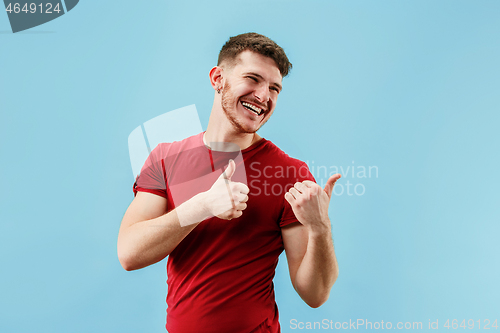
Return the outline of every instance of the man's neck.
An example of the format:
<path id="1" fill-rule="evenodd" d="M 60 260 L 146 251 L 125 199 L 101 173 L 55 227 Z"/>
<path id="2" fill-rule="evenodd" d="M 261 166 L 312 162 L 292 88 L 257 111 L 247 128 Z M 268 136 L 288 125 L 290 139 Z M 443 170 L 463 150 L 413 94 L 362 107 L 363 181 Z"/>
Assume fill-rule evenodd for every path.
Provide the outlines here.
<path id="1" fill-rule="evenodd" d="M 237 131 L 224 114 L 220 105 L 220 100 L 216 99 L 213 106 L 206 132 L 205 131 L 204 137 L 205 145 L 210 147 L 210 143 L 232 143 L 238 145 L 240 150 L 244 150 L 262 139 L 257 133 L 242 133 Z"/>
<path id="2" fill-rule="evenodd" d="M 207 130 L 204 134 L 203 139 L 205 144 L 209 147 L 211 146 L 211 143 L 231 143 L 235 144 L 239 146 L 240 150 L 243 150 L 251 146 L 262 139 L 257 133 L 236 133 L 233 131 L 216 130 L 211 128 L 208 126 Z"/>

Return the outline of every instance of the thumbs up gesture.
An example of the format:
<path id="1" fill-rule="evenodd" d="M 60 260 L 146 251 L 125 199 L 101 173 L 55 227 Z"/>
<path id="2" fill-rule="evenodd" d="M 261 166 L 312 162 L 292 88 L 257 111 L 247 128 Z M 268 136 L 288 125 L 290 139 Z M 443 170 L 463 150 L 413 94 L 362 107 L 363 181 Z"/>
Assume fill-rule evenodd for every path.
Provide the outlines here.
<path id="1" fill-rule="evenodd" d="M 232 182 L 231 179 L 236 169 L 235 161 L 230 160 L 228 165 L 224 172 L 219 177 L 208 191 L 206 192 L 205 201 L 206 208 L 212 216 L 216 216 L 222 219 L 230 220 L 239 217 L 243 214 L 243 210 L 247 207 L 249 188 L 245 184 L 237 182 Z"/>
<path id="2" fill-rule="evenodd" d="M 298 182 L 285 194 L 285 198 L 290 204 L 297 219 L 305 226 L 307 226 L 316 230 L 321 230 L 324 228 L 330 228 L 330 224 L 328 216 L 328 208 L 334 186 L 336 181 L 341 178 L 341 174 L 335 174 L 328 179 L 327 183 L 323 189 L 317 184 L 311 181 Z"/>

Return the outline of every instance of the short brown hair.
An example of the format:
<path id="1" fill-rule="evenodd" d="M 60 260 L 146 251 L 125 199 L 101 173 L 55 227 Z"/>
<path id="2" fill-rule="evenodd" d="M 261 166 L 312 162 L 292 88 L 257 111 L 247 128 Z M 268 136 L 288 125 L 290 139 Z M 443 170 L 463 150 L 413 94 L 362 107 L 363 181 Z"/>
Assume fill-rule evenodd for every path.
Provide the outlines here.
<path id="1" fill-rule="evenodd" d="M 252 32 L 238 35 L 230 38 L 224 45 L 219 53 L 218 62 L 218 67 L 225 61 L 230 63 L 232 65 L 240 53 L 244 51 L 249 50 L 270 58 L 274 60 L 282 76 L 283 77 L 287 76 L 292 66 L 283 49 L 268 37 Z"/>

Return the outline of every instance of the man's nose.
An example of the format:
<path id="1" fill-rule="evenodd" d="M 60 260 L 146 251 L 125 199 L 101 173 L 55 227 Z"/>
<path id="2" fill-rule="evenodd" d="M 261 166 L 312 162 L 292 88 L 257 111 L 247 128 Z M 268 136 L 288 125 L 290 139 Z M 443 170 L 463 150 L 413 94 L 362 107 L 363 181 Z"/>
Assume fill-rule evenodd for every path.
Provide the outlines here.
<path id="1" fill-rule="evenodd" d="M 263 103 L 267 103 L 268 102 L 270 98 L 270 94 L 268 85 L 266 84 L 260 84 L 258 88 L 255 90 L 254 94 L 257 99 Z"/>

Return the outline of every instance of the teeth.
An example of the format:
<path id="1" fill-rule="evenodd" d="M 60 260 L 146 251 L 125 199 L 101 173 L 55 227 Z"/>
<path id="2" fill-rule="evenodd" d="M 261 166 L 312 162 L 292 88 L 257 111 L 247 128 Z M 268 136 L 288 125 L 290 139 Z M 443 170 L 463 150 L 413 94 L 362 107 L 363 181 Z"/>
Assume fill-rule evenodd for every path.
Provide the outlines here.
<path id="1" fill-rule="evenodd" d="M 250 109 L 259 115 L 260 115 L 262 111 L 263 110 L 253 105 L 246 102 L 242 102 L 242 105 Z"/>

